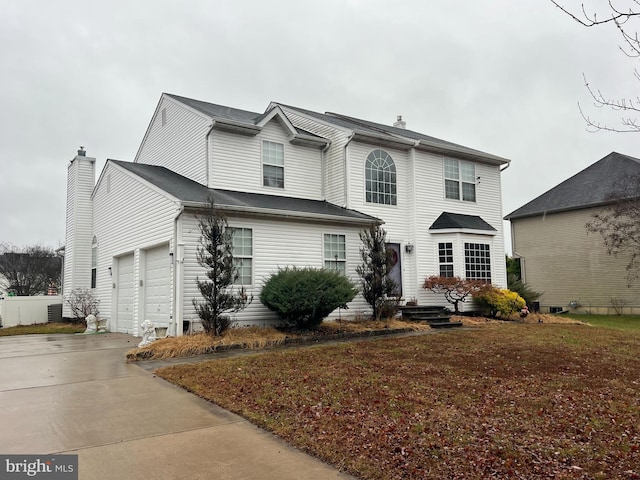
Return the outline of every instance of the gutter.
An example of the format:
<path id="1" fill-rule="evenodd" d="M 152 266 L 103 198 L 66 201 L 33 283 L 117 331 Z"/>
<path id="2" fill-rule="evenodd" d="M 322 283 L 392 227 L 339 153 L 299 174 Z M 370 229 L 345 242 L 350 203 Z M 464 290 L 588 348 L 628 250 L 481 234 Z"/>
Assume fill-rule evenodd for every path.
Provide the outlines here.
<path id="1" fill-rule="evenodd" d="M 178 335 L 177 323 L 177 319 L 182 317 L 183 275 L 182 267 L 183 263 L 183 250 L 184 244 L 182 240 L 181 229 L 178 228 L 180 218 L 184 211 L 184 205 L 180 205 L 178 212 L 174 219 L 174 229 L 173 248 L 171 252 L 173 256 L 173 301 L 172 312 L 166 336 L 169 337 Z"/>
<path id="2" fill-rule="evenodd" d="M 349 178 L 347 166 L 347 155 L 348 147 L 351 142 L 354 138 L 356 134 L 354 130 L 348 138 L 344 146 L 343 155 L 343 179 L 344 207 L 347 208 L 349 207 L 349 198 L 348 191 L 349 193 L 348 184 L 349 184 L 348 180 Z"/>
<path id="3" fill-rule="evenodd" d="M 205 136 L 205 172 L 207 185 L 211 184 L 209 176 L 210 167 L 209 166 L 209 137 L 215 125 L 215 120 L 209 127 L 207 132 Z"/>
<path id="4" fill-rule="evenodd" d="M 347 217 L 318 213 L 309 213 L 286 211 L 275 209 L 235 206 L 216 204 L 216 208 L 230 212 L 247 215 L 255 215 L 267 217 L 275 217 L 281 219 L 301 219 L 325 221 L 337 223 L 369 225 L 373 221 L 380 220 L 373 217 L 369 218 L 359 218 Z M 207 203 L 199 202 L 183 202 L 183 208 L 200 209 L 205 207 Z"/>

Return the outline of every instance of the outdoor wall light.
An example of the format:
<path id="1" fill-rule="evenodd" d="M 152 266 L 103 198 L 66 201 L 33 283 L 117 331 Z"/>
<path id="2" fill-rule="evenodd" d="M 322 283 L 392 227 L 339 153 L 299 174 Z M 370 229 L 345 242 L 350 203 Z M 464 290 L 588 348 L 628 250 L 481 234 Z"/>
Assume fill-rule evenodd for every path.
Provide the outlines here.
<path id="1" fill-rule="evenodd" d="M 109 275 L 112 276 L 112 267 L 108 267 Z"/>
<path id="2" fill-rule="evenodd" d="M 405 245 L 405 252 L 408 253 L 412 253 L 414 249 L 414 248 L 413 244 L 409 243 Z"/>
<path id="3" fill-rule="evenodd" d="M 172 252 L 169 253 L 170 259 L 170 264 L 173 265 L 174 263 L 174 253 Z"/>

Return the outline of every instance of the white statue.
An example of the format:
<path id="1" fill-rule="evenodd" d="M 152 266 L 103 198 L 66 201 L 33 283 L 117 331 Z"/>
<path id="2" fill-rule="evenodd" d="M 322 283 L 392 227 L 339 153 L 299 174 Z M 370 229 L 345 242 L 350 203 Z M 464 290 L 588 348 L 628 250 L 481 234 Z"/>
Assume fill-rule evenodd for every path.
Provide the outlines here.
<path id="1" fill-rule="evenodd" d="M 147 319 L 141 324 L 142 332 L 142 341 L 138 345 L 138 347 L 143 347 L 150 344 L 156 340 L 155 329 L 154 325 L 151 321 Z"/>
<path id="2" fill-rule="evenodd" d="M 82 333 L 87 334 L 93 334 L 97 333 L 97 321 L 96 317 L 92 314 L 91 314 L 86 317 L 86 330 Z"/>

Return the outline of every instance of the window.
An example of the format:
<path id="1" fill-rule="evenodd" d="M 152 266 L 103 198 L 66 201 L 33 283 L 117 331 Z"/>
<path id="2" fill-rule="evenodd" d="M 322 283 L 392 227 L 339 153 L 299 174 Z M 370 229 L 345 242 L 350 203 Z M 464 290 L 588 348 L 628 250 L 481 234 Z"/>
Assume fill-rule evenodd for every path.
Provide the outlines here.
<path id="1" fill-rule="evenodd" d="M 475 166 L 473 163 L 451 159 L 444 159 L 444 165 L 445 187 L 445 198 L 474 202 L 476 201 Z"/>
<path id="2" fill-rule="evenodd" d="M 263 141 L 263 150 L 262 154 L 263 162 L 263 185 L 266 186 L 280 188 L 284 188 L 284 144 L 267 141 Z"/>
<path id="3" fill-rule="evenodd" d="M 377 149 L 368 154 L 365 164 L 366 192 L 366 202 L 371 203 L 376 203 L 388 205 L 397 205 L 396 171 L 395 164 L 391 156 L 383 150 Z"/>
<path id="4" fill-rule="evenodd" d="M 252 242 L 252 229 L 248 228 L 232 228 L 232 241 L 234 261 L 234 265 L 238 274 L 238 278 L 236 282 L 239 285 L 252 285 L 252 259 L 253 255 Z"/>
<path id="5" fill-rule="evenodd" d="M 346 249 L 345 236 L 336 234 L 324 234 L 324 269 L 333 269 L 346 276 Z"/>
<path id="6" fill-rule="evenodd" d="M 447 277 L 454 277 L 453 253 L 452 242 L 447 242 L 445 243 L 439 243 L 438 246 L 439 257 L 440 271 L 440 276 Z"/>
<path id="7" fill-rule="evenodd" d="M 473 243 L 465 243 L 465 264 L 466 278 L 472 280 L 480 280 L 491 284 L 491 273 L 490 250 L 490 246 L 487 244 Z"/>
<path id="8" fill-rule="evenodd" d="M 94 235 L 92 242 L 91 253 L 91 289 L 96 288 L 97 278 L 97 239 Z"/>

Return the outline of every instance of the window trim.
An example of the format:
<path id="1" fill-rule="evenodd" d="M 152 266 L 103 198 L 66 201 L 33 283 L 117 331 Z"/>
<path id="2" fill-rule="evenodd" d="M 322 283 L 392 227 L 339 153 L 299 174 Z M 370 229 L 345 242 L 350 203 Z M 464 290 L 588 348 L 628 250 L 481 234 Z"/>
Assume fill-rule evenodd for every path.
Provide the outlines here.
<path id="1" fill-rule="evenodd" d="M 476 163 L 468 161 L 445 157 L 443 160 L 443 170 L 444 192 L 444 196 L 446 200 L 453 200 L 473 203 L 477 203 L 476 172 Z M 462 177 L 463 166 L 469 166 L 473 168 L 473 174 L 472 172 L 473 181 L 465 181 Z M 447 182 L 455 182 L 457 185 L 457 196 L 456 198 L 448 196 Z M 448 176 L 447 162 L 455 162 L 456 177 Z M 465 199 L 465 192 L 464 185 L 473 185 L 473 199 Z"/>
<path id="2" fill-rule="evenodd" d="M 398 194 L 398 187 L 396 162 L 388 151 L 380 148 L 377 148 L 370 151 L 365 158 L 364 165 L 364 199 L 365 203 L 387 206 L 397 206 Z M 374 180 L 373 177 L 369 178 L 369 173 L 374 171 L 373 165 L 374 161 L 382 161 L 389 162 L 385 167 L 376 166 L 375 173 L 382 172 L 383 176 L 391 174 L 394 178 L 387 183 L 383 177 L 383 181 L 375 180 L 375 183 L 378 188 L 374 190 L 373 188 L 369 189 L 369 183 L 373 187 Z M 385 200 L 389 196 L 389 202 L 383 201 L 382 202 L 374 200 L 374 196 L 379 200 L 381 196 Z M 384 191 L 387 184 L 390 192 Z M 378 190 L 381 185 L 383 187 L 383 191 Z M 378 152 L 380 152 L 379 156 L 374 155 Z"/>
<path id="3" fill-rule="evenodd" d="M 246 259 L 250 260 L 250 283 L 244 283 L 242 280 L 243 276 L 238 271 L 238 279 L 232 284 L 236 286 L 251 287 L 254 283 L 254 241 L 253 228 L 249 227 L 233 227 L 229 227 L 232 231 L 232 251 L 234 259 L 234 268 L 238 270 L 237 260 L 244 260 Z M 235 253 L 235 245 L 233 245 L 234 239 L 236 235 L 236 232 L 241 230 L 244 231 L 249 231 L 251 234 L 251 254 L 244 254 L 240 255 Z"/>
<path id="4" fill-rule="evenodd" d="M 281 142 L 272 141 L 270 140 L 262 139 L 261 144 L 261 173 L 262 183 L 261 181 L 263 187 L 284 190 L 286 185 L 285 180 L 285 169 L 286 165 L 285 158 L 285 144 Z M 266 152 L 265 145 L 267 144 L 280 145 L 282 148 L 282 165 L 279 165 L 272 163 L 267 162 L 265 156 Z M 265 166 L 274 168 L 278 168 L 282 169 L 282 186 L 266 184 L 265 181 Z"/>
<path id="5" fill-rule="evenodd" d="M 323 269 L 335 270 L 346 276 L 347 270 L 347 241 L 346 234 L 336 233 L 323 233 L 322 238 L 322 247 Z M 338 242 L 341 236 L 343 240 L 342 245 L 344 248 L 344 259 L 336 259 L 334 255 L 330 257 L 327 256 L 327 236 L 338 237 Z M 342 266 L 342 269 L 335 267 Z M 327 262 L 329 262 L 329 267 L 327 267 Z M 337 246 L 341 246 L 339 242 Z M 331 253 L 334 254 L 333 250 Z"/>

